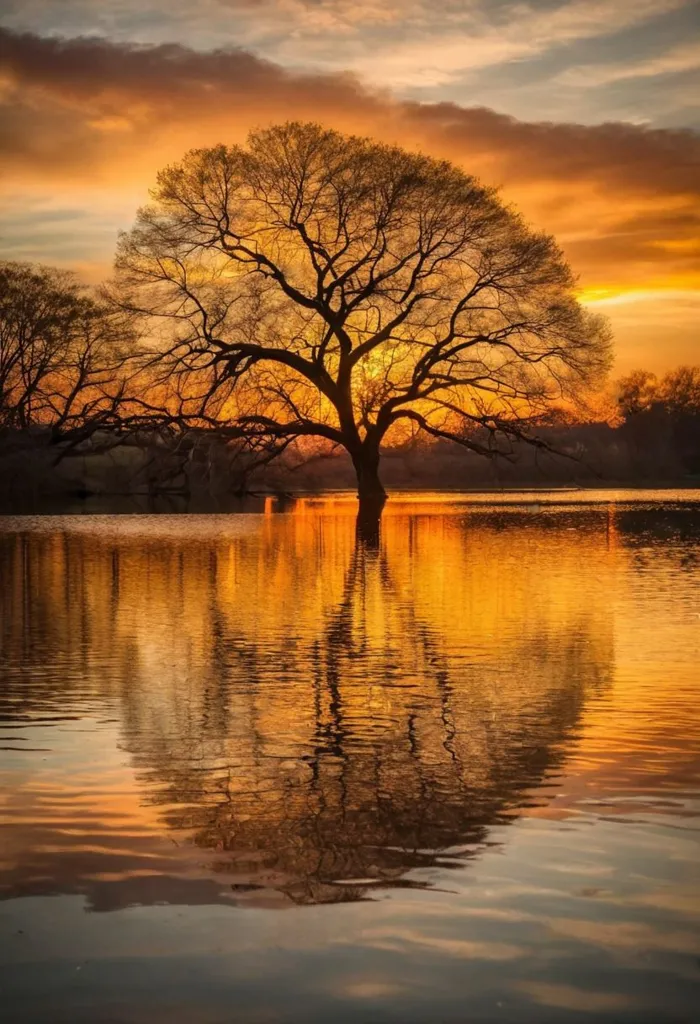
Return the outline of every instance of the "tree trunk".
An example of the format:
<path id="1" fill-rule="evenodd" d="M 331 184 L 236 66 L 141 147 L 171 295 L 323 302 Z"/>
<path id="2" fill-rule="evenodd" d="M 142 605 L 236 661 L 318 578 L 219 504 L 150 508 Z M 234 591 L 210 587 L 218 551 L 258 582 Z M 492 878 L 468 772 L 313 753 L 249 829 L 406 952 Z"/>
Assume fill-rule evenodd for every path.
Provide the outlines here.
<path id="1" fill-rule="evenodd" d="M 379 477 L 379 451 L 363 449 L 352 458 L 357 477 L 359 505 L 357 519 L 357 535 L 359 540 L 372 545 L 378 545 L 382 510 L 388 497 Z"/>

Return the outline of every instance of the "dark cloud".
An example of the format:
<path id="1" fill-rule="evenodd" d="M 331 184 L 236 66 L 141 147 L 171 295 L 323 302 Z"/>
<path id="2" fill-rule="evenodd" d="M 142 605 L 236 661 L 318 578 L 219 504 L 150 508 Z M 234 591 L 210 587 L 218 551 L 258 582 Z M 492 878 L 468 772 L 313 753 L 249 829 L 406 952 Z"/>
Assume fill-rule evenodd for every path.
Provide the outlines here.
<path id="1" fill-rule="evenodd" d="M 199 128 L 224 136 L 228 123 L 235 129 L 260 117 L 310 117 L 358 121 L 370 130 L 378 124 L 391 124 L 396 136 L 414 135 L 462 157 L 471 155 L 480 165 L 496 164 L 505 180 L 569 179 L 587 180 L 592 177 L 624 189 L 665 190 L 697 193 L 700 179 L 700 135 L 689 130 L 654 129 L 628 124 L 585 125 L 523 122 L 484 108 L 466 108 L 450 103 L 428 104 L 394 101 L 388 95 L 370 91 L 349 75 L 295 73 L 238 48 L 202 53 L 173 43 L 154 46 L 118 44 L 99 38 L 61 39 L 14 33 L 0 27 L 0 67 L 2 127 L 6 137 L 6 156 L 40 153 L 84 164 L 84 153 L 60 153 L 64 131 L 103 137 L 120 129 L 158 134 L 185 122 L 196 137 Z M 60 125 L 50 125 L 59 113 Z"/>
<path id="2" fill-rule="evenodd" d="M 232 49 L 202 53 L 177 45 L 140 46 L 90 38 L 64 39 L 12 33 L 0 27 L 0 136 L 4 139 L 0 170 L 18 170 L 31 176 L 98 176 L 102 179 L 140 175 L 156 161 L 175 159 L 183 149 L 241 137 L 252 125 L 279 119 L 306 118 L 357 123 L 374 120 L 382 107 L 381 100 L 363 91 L 351 76 L 292 73 L 242 50 Z"/>
<path id="3" fill-rule="evenodd" d="M 174 43 L 151 46 L 113 42 L 99 38 L 45 38 L 29 33 L 14 33 L 0 27 L 0 71 L 8 98 L 27 97 L 66 104 L 84 112 L 97 111 L 150 113 L 167 112 L 177 119 L 187 119 L 197 114 L 205 118 L 226 114 L 226 105 L 235 100 L 254 106 L 305 104 L 315 103 L 321 110 L 336 103 L 354 103 L 362 90 L 351 76 L 338 74 L 324 75 L 293 73 L 244 50 L 231 48 L 201 53 Z"/>
<path id="4" fill-rule="evenodd" d="M 445 147 L 453 146 L 460 154 L 471 151 L 478 157 L 496 156 L 507 179 L 598 180 L 625 191 L 636 190 L 656 192 L 667 189 L 684 194 L 700 192 L 700 135 L 689 130 L 655 129 L 623 123 L 613 123 L 594 126 L 560 123 L 529 123 L 482 108 L 464 108 L 451 104 L 407 106 L 410 120 L 423 126 L 431 139 Z"/>

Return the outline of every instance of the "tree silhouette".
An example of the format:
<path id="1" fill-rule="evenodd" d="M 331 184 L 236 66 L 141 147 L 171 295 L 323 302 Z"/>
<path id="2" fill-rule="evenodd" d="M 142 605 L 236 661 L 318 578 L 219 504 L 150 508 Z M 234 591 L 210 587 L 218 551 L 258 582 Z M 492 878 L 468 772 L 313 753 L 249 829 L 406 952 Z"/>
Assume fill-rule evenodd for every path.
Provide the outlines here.
<path id="1" fill-rule="evenodd" d="M 646 474 L 658 474 L 670 466 L 675 468 L 675 472 L 693 474 L 700 472 L 700 366 L 679 366 L 659 379 L 649 371 L 637 370 L 620 380 L 617 386 L 618 408 L 623 419 L 622 434 L 629 442 L 639 471 Z"/>
<path id="2" fill-rule="evenodd" d="M 55 462 L 75 451 L 99 432 L 119 430 L 128 380 L 125 364 L 130 347 L 130 334 L 122 316 L 85 293 L 70 274 L 53 268 L 3 261 L 0 265 L 0 439 L 4 453 L 43 444 L 49 447 Z M 115 435 L 102 434 L 102 442 L 108 446 L 114 443 Z"/>
<path id="3" fill-rule="evenodd" d="M 582 309 L 574 295 L 574 278 L 553 238 L 532 231 L 486 187 L 448 163 L 311 124 L 290 123 L 250 134 L 247 145 L 196 150 L 159 174 L 151 203 L 140 211 L 134 228 L 120 239 L 116 262 L 121 304 L 150 318 L 155 392 L 175 416 L 276 448 L 313 438 L 322 445 L 347 449 L 357 474 L 361 521 L 372 534 L 387 496 L 379 478 L 380 446 L 418 430 L 487 456 L 509 453 L 513 439 L 530 438 L 538 418 L 554 401 L 574 399 L 608 369 L 610 340 L 606 323 Z"/>

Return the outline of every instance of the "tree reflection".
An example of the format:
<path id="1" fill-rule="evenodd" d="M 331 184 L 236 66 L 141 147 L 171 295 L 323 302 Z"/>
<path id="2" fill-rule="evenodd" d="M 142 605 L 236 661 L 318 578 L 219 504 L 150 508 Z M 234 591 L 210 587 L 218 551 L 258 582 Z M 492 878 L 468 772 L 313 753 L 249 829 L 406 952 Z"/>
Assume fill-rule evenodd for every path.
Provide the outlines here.
<path id="1" fill-rule="evenodd" d="M 605 586 L 606 549 L 600 528 L 572 539 L 564 531 L 511 529 L 502 522 L 421 517 L 386 519 L 381 547 L 355 542 L 350 519 L 292 516 L 263 521 L 257 534 L 164 537 L 157 524 L 151 537 L 25 536 L 4 547 L 4 564 L 16 582 L 4 626 L 6 651 L 24 643 L 25 677 L 11 679 L 5 705 L 16 718 L 81 712 L 83 700 L 116 711 L 122 744 L 136 769 L 142 800 L 156 807 L 160 820 L 177 843 L 193 846 L 238 899 L 256 899 L 269 892 L 298 904 L 366 899 L 376 887 L 428 885 L 436 868 L 456 867 L 487 844 L 491 827 L 513 820 L 529 803 L 546 801 L 546 783 L 566 754 L 587 697 L 607 682 L 613 657 L 612 628 L 595 594 L 576 590 L 574 567 L 584 554 L 598 566 L 600 593 Z M 66 669 L 59 678 L 44 668 L 58 654 Z"/>
<path id="2" fill-rule="evenodd" d="M 246 677 L 250 688 L 232 705 L 227 684 L 203 700 L 201 730 L 185 758 L 181 742 L 155 753 L 134 734 L 128 744 L 139 762 L 168 786 L 159 792 L 170 828 L 190 830 L 198 847 L 215 852 L 215 867 L 241 877 L 245 886 L 276 887 L 297 903 L 356 899 L 374 886 L 425 883 L 407 874 L 412 869 L 457 864 L 487 841 L 489 826 L 509 820 L 561 759 L 562 745 L 575 726 L 587 691 L 604 678 L 608 667 L 590 659 L 589 637 L 574 631 L 551 644 L 551 637 L 535 634 L 519 642 L 504 641 L 497 666 L 463 664 L 458 672 L 446 650 L 450 641 L 420 615 L 409 591 L 403 593 L 392 576 L 387 551 L 358 543 L 351 556 L 339 601 L 327 614 L 317 635 L 304 636 L 290 650 L 282 637 L 277 645 L 262 644 L 237 631 L 218 650 L 217 674 L 221 680 Z M 259 699 L 270 701 L 263 718 L 281 723 L 302 709 L 302 700 L 313 706 L 313 725 L 287 758 L 277 756 L 274 735 L 258 716 Z M 242 738 L 230 721 L 244 709 L 251 731 Z M 270 692 L 264 686 L 276 669 L 284 671 L 285 685 Z M 311 680 L 302 699 L 290 699 L 296 680 Z M 137 703 L 144 696 L 141 689 L 128 692 Z M 232 649 L 237 653 L 233 665 L 224 655 Z M 517 678 L 515 699 L 506 692 Z"/>

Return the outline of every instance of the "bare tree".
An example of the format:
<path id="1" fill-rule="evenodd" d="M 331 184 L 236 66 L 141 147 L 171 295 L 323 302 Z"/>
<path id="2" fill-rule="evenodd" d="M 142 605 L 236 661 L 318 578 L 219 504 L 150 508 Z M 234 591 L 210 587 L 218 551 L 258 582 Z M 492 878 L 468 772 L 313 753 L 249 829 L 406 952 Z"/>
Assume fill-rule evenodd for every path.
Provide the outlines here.
<path id="1" fill-rule="evenodd" d="M 415 429 L 486 455 L 509 452 L 513 439 L 534 439 L 533 426 L 554 401 L 572 401 L 607 372 L 611 339 L 605 321 L 583 310 L 575 298 L 575 279 L 552 237 L 534 232 L 488 188 L 448 163 L 311 124 L 291 123 L 250 134 L 247 145 L 195 150 L 159 174 L 151 203 L 140 211 L 134 228 L 120 239 L 116 263 L 123 304 L 152 318 L 153 356 L 162 388 L 177 378 L 181 413 L 200 423 L 218 423 L 270 444 L 309 437 L 347 450 L 357 473 L 361 522 L 377 524 L 386 496 L 379 475 L 380 448 Z"/>
<path id="2" fill-rule="evenodd" d="M 109 446 L 121 425 L 120 414 L 124 403 L 129 379 L 125 368 L 132 338 L 122 315 L 88 296 L 70 274 L 53 268 L 4 261 L 0 265 L 0 438 L 4 452 L 40 447 L 50 448 L 54 463 L 75 451 L 102 432 L 102 445 Z"/>

